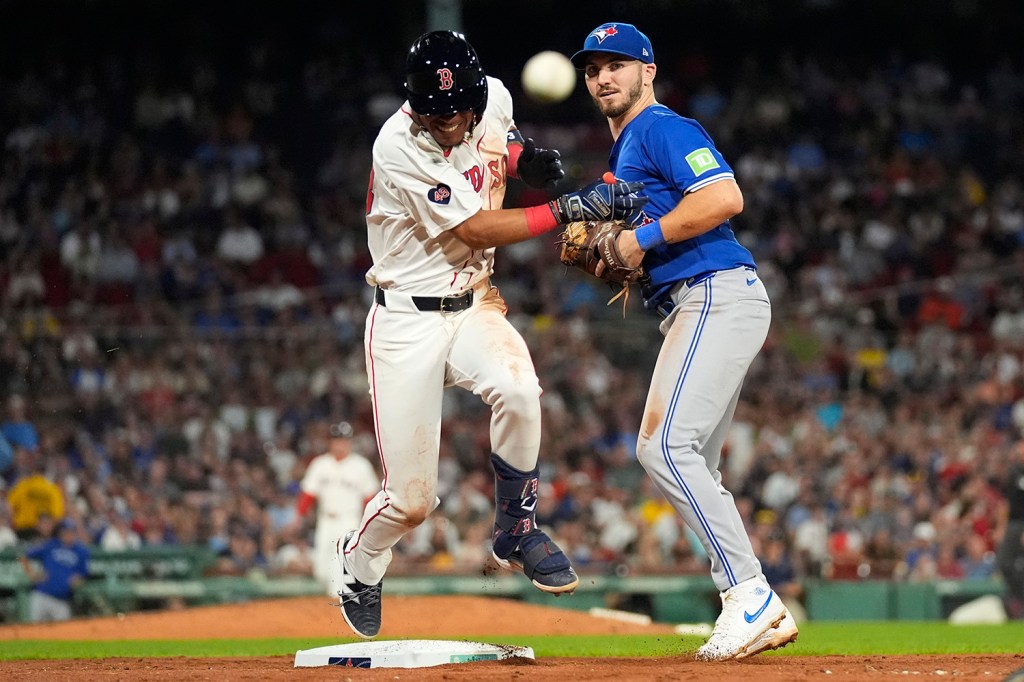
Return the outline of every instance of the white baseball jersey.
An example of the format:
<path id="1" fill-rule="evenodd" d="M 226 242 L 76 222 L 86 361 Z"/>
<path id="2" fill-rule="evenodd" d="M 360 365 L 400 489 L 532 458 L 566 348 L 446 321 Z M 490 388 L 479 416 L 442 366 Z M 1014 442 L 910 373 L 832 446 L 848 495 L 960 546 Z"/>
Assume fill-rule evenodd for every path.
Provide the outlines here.
<path id="1" fill-rule="evenodd" d="M 365 277 L 369 284 L 416 295 L 441 296 L 464 290 L 487 278 L 493 270 L 493 248 L 475 251 L 447 232 L 482 209 L 501 209 L 505 193 L 508 131 L 514 127 L 511 95 L 499 80 L 488 77 L 488 101 L 481 119 L 470 138 L 458 146 L 446 151 L 414 123 L 408 102 L 384 123 L 373 147 L 373 160 L 367 216 L 368 244 L 374 264 Z"/>
<path id="2" fill-rule="evenodd" d="M 372 464 L 362 455 L 352 453 L 340 460 L 327 452 L 312 459 L 300 483 L 301 491 L 317 499 L 317 519 L 314 538 L 315 566 L 315 576 L 323 582 L 327 581 L 334 561 L 336 542 L 339 537 L 359 524 L 365 501 L 380 490 L 380 482 Z M 328 592 L 333 594 L 333 590 L 328 585 Z"/>
<path id="3" fill-rule="evenodd" d="M 392 547 L 435 509 L 444 389 L 453 385 L 478 395 L 491 409 L 490 442 L 492 451 L 511 466 L 525 472 L 536 468 L 541 438 L 540 386 L 526 342 L 505 316 L 505 302 L 490 282 L 495 249 L 473 250 L 452 234 L 450 230 L 481 211 L 501 209 L 506 186 L 509 130 L 514 128 L 511 95 L 500 81 L 488 77 L 488 100 L 474 131 L 460 144 L 446 151 L 415 123 L 408 102 L 383 125 L 373 147 L 373 167 L 366 214 L 369 246 L 374 262 L 365 279 L 383 290 L 368 310 L 364 338 L 367 371 L 384 482 L 382 490 L 365 506 L 360 528 L 344 551 L 348 573 L 367 585 L 377 584 L 392 559 Z M 454 312 L 416 306 L 412 296 L 438 298 L 463 292 L 472 289 L 471 306 Z"/>

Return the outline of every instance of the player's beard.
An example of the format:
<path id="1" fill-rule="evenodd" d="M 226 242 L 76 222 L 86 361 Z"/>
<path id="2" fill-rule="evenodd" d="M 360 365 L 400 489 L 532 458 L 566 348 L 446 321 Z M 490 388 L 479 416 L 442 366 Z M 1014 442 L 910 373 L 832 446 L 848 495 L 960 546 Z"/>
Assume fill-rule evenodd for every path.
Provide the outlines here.
<path id="1" fill-rule="evenodd" d="M 630 88 L 624 101 L 617 104 L 613 101 L 604 99 L 598 96 L 591 96 L 597 107 L 606 118 L 614 119 L 622 116 L 626 113 L 638 102 L 642 95 L 643 89 L 643 83 L 642 78 L 638 78 Z"/>

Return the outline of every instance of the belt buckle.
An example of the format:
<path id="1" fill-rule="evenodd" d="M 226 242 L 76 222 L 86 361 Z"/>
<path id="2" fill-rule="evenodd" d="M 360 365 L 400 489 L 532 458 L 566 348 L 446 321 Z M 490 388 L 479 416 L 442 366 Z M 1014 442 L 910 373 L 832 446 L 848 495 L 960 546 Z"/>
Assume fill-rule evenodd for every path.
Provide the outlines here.
<path id="1" fill-rule="evenodd" d="M 472 290 L 455 295 L 447 295 L 440 297 L 439 308 L 440 312 L 447 313 L 457 312 L 461 309 L 456 309 L 454 306 L 466 296 L 467 294 L 472 295 Z"/>

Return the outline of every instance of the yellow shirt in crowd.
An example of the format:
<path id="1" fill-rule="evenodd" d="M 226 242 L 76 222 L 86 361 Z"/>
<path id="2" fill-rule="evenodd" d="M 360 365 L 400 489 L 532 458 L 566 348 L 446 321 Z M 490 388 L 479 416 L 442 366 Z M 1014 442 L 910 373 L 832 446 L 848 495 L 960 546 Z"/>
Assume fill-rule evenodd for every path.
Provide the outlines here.
<path id="1" fill-rule="evenodd" d="M 7 497 L 12 516 L 12 526 L 15 531 L 30 529 L 35 527 L 41 514 L 47 514 L 57 521 L 64 517 L 65 508 L 63 494 L 60 488 L 41 474 L 34 474 L 18 481 L 9 491 Z"/>

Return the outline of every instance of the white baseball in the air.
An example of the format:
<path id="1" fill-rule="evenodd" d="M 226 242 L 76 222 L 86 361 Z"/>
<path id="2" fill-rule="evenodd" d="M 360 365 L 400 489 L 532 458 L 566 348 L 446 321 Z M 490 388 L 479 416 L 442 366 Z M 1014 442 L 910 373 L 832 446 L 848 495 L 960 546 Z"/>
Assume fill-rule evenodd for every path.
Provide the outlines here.
<path id="1" fill-rule="evenodd" d="M 567 56 L 557 51 L 542 51 L 530 58 L 524 66 L 521 79 L 523 88 L 527 95 L 541 103 L 555 103 L 563 101 L 570 95 L 575 87 L 577 77 L 576 70 Z"/>

